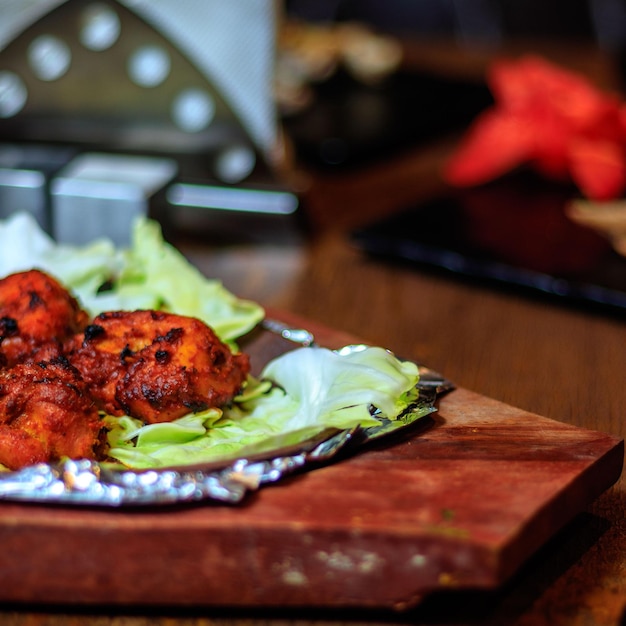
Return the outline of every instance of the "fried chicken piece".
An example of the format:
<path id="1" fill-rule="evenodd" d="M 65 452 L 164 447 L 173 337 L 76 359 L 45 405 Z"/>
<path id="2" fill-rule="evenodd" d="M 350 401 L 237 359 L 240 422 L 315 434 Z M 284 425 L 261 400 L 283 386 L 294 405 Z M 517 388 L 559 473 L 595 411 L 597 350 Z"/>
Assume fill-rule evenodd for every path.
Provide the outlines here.
<path id="1" fill-rule="evenodd" d="M 208 325 L 195 318 L 158 311 L 135 311 L 131 312 L 107 312 L 96 317 L 83 334 L 75 338 L 67 355 L 85 379 L 92 396 L 100 408 L 113 415 L 127 414 L 148 423 L 171 421 L 191 412 L 226 405 L 241 388 L 250 369 L 248 356 L 244 354 L 233 354 Z"/>
<path id="2" fill-rule="evenodd" d="M 79 306 L 78 302 L 68 290 L 52 277 L 40 270 L 30 270 L 9 275 L 0 281 L 0 350 L 5 357 L 8 366 L 23 362 L 32 361 L 49 360 L 61 354 L 62 343 L 78 332 L 83 331 L 89 320 L 88 314 Z"/>
<path id="3" fill-rule="evenodd" d="M 51 463 L 66 457 L 74 459 L 95 459 L 100 441 L 101 424 L 97 408 L 86 392 L 85 386 L 77 370 L 62 357 L 48 362 L 18 364 L 11 368 L 0 371 L 0 463 L 13 470 L 42 462 Z"/>

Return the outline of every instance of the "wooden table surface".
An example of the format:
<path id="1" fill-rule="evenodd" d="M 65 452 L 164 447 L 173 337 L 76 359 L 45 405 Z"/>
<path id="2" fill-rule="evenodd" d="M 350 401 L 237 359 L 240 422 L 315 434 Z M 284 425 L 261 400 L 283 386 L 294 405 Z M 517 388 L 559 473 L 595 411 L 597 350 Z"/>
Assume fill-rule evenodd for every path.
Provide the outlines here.
<path id="1" fill-rule="evenodd" d="M 571 424 L 625 437 L 626 433 L 624 373 L 626 369 L 626 325 L 624 320 L 565 308 L 422 273 L 413 269 L 392 267 L 366 258 L 351 247 L 344 233 L 328 231 L 297 245 L 247 245 L 210 249 L 190 247 L 187 254 L 208 274 L 222 276 L 225 285 L 240 295 L 287 310 L 366 339 L 444 372 L 458 385 L 530 411 Z M 106 608 L 78 610 L 74 607 L 4 607 L 0 612 L 0 623 L 10 626 L 123 626 L 157 625 L 168 626 L 291 624 L 363 623 L 512 624 L 582 624 L 619 625 L 626 605 L 626 483 L 623 479 L 546 545 L 505 588 L 494 593 L 460 593 L 434 598 L 408 614 L 353 613 L 313 614 L 309 611 L 232 613 L 224 610 L 162 611 L 131 609 L 108 613 Z"/>
<path id="2" fill-rule="evenodd" d="M 309 189 L 307 210 L 316 226 L 302 241 L 218 246 L 187 245 L 183 250 L 208 275 L 221 277 L 227 287 L 239 295 L 293 313 L 362 338 L 442 371 L 460 386 L 558 421 L 626 437 L 626 318 L 578 310 L 433 275 L 415 269 L 390 266 L 365 257 L 351 246 L 346 231 L 359 222 L 421 193 L 434 163 L 418 151 L 396 163 L 389 163 L 375 171 L 352 174 L 341 181 L 333 178 L 320 179 Z M 341 611 L 231 611 L 224 609 L 158 609 L 140 608 L 10 606 L 0 607 L 0 623 L 7 626 L 269 626 L 356 624 L 402 624 L 617 625 L 626 623 L 626 479 L 621 480 L 542 548 L 504 588 L 491 592 L 452 592 L 430 598 L 408 613 Z"/>

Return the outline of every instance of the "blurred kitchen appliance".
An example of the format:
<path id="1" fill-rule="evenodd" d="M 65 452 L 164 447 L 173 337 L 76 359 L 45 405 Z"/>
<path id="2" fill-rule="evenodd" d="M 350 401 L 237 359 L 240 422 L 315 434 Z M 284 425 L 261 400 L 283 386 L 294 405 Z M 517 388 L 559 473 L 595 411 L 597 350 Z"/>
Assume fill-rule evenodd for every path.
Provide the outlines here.
<path id="1" fill-rule="evenodd" d="M 19 210 L 30 210 L 55 237 L 81 231 L 74 222 L 69 228 L 64 219 L 78 220 L 78 213 L 67 210 L 68 203 L 77 208 L 81 202 L 74 184 L 70 202 L 66 196 L 67 174 L 54 181 L 59 171 L 75 171 L 83 154 L 107 154 L 109 161 L 118 160 L 107 172 L 124 171 L 128 156 L 172 162 L 176 174 L 163 176 L 163 185 L 182 184 L 270 189 L 281 188 L 274 174 L 279 145 L 273 90 L 273 68 L 276 20 L 276 0 L 37 0 L 0 0 L 0 216 Z M 109 219 L 99 218 L 101 234 L 120 238 L 121 200 L 103 196 L 100 210 L 110 213 Z M 37 181 L 26 182 L 31 200 L 20 200 L 20 178 L 2 163 L 2 151 L 11 153 L 15 169 L 42 174 Z M 32 168 L 32 151 L 44 151 L 54 167 Z M 193 210 L 227 212 L 229 207 L 195 206 Z M 175 225 L 178 208 L 171 205 L 166 218 Z M 93 204 L 96 186 L 85 197 Z M 149 196 L 168 197 L 151 188 Z"/>

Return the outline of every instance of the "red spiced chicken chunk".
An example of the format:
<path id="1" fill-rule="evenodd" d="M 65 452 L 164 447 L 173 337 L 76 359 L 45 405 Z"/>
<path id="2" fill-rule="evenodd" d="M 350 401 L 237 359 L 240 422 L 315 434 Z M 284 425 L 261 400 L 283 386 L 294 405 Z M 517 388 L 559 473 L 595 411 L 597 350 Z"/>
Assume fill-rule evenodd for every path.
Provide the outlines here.
<path id="1" fill-rule="evenodd" d="M 158 311 L 113 312 L 103 313 L 91 321 L 70 292 L 45 272 L 33 270 L 14 274 L 0 280 L 0 464 L 14 470 L 39 462 L 51 463 L 67 457 L 97 459 L 103 456 L 103 426 L 100 410 L 116 416 L 127 414 L 148 423 L 171 421 L 191 412 L 227 405 L 241 388 L 250 370 L 248 355 L 232 353 L 209 326 L 197 319 Z"/>
<path id="2" fill-rule="evenodd" d="M 197 319 L 159 311 L 106 312 L 96 317 L 83 334 L 76 337 L 68 355 L 86 382 L 90 393 L 100 408 L 113 415 L 127 414 L 148 423 L 171 421 L 191 412 L 227 405 L 241 388 L 250 369 L 249 360 L 246 354 L 233 354 L 208 325 Z"/>
<path id="3" fill-rule="evenodd" d="M 76 299 L 58 282 L 53 278 L 40 270 L 31 270 L 7 276 L 0 281 L 0 349 L 5 365 L 11 366 L 15 364 L 30 361 L 48 360 L 61 354 L 63 342 L 84 329 L 88 322 L 88 314 L 81 309 Z"/>
<path id="4" fill-rule="evenodd" d="M 64 357 L 47 362 L 18 364 L 9 369 L 0 370 L 0 463 L 13 470 L 40 462 L 54 462 L 66 457 L 77 459 L 82 458 L 95 459 L 97 450 L 101 426 L 97 409 L 87 394 L 79 374 Z"/>

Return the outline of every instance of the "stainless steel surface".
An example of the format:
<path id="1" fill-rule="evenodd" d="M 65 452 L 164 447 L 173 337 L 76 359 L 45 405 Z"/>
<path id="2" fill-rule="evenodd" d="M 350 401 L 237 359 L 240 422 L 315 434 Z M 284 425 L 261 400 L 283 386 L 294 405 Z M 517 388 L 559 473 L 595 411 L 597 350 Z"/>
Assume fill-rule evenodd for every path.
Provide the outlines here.
<path id="1" fill-rule="evenodd" d="M 118 246 L 129 246 L 133 223 L 137 217 L 148 217 L 151 199 L 173 179 L 177 172 L 177 164 L 173 159 L 96 153 L 87 153 L 77 157 L 64 168 L 51 183 L 52 211 L 52 234 L 59 243 L 81 245 L 106 236 Z"/>

